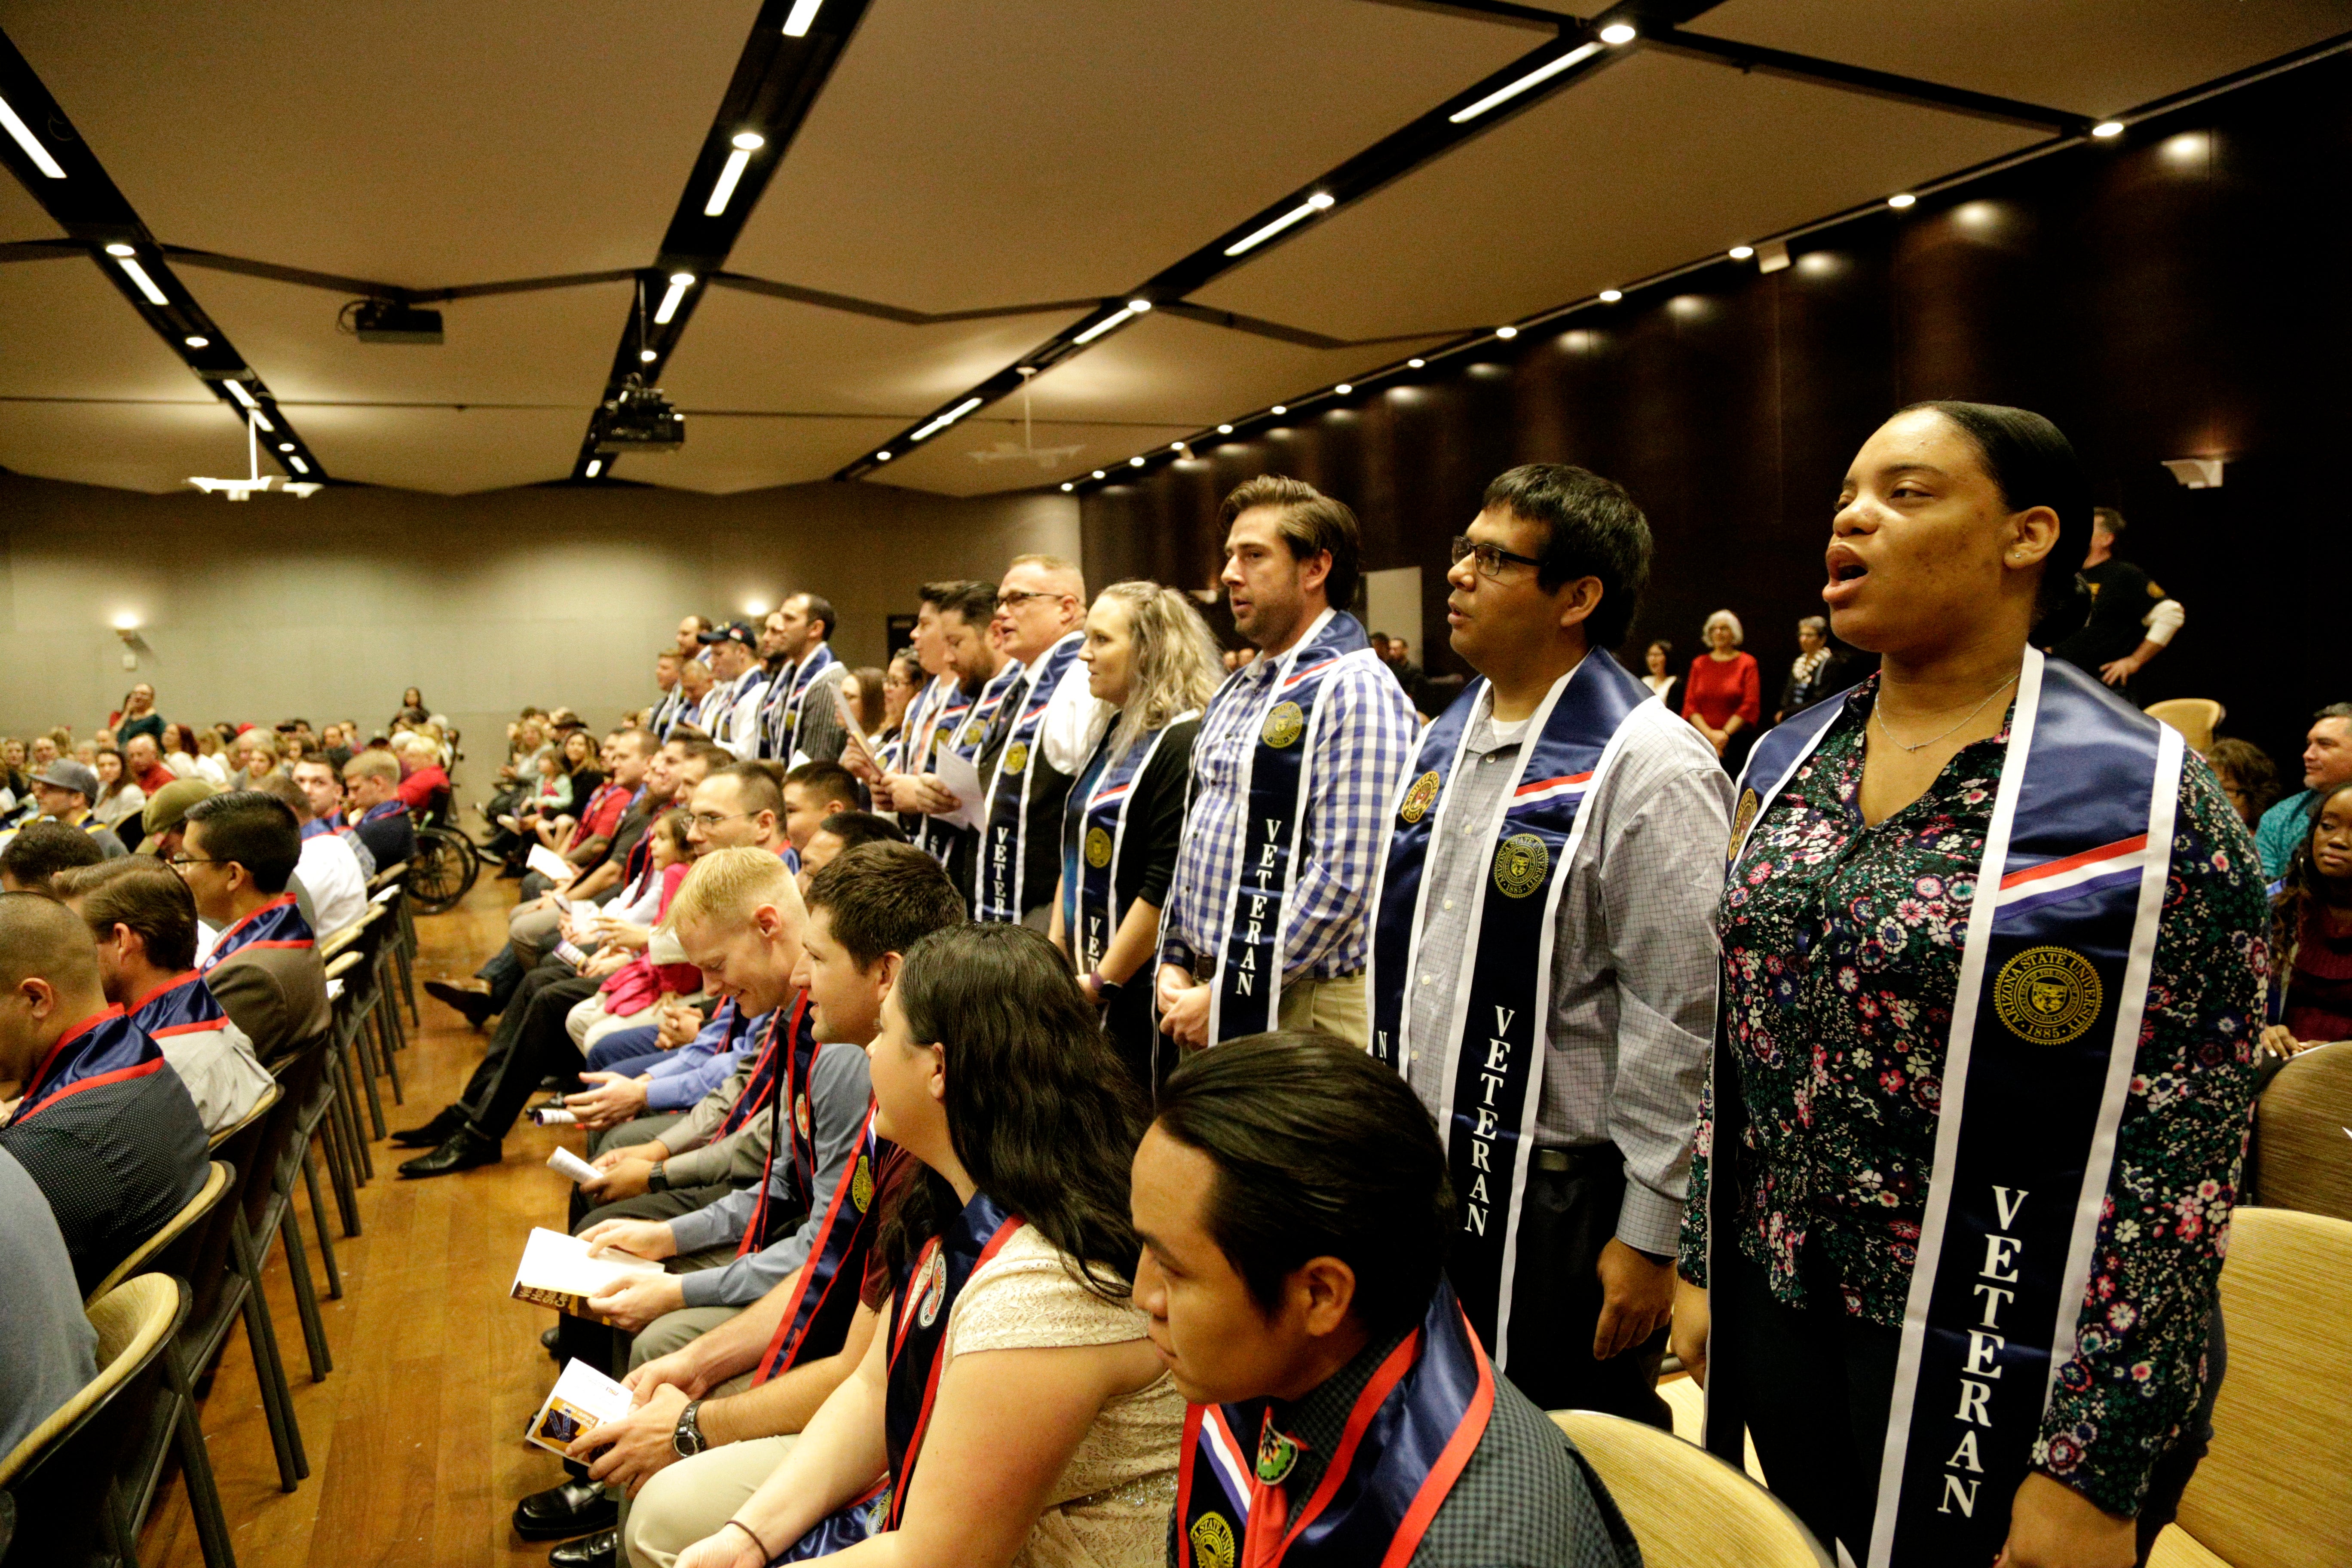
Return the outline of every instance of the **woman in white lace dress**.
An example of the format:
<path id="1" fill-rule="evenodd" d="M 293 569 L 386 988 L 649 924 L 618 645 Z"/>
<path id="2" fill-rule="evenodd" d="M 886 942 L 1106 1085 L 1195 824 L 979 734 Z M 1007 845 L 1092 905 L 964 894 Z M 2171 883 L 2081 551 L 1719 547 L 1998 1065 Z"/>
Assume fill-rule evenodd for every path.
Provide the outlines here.
<path id="1" fill-rule="evenodd" d="M 897 1281 L 889 1315 L 857 1371 L 830 1396 L 772 1475 L 721 1529 L 681 1554 L 677 1568 L 740 1568 L 835 1556 L 845 1564 L 957 1564 L 959 1568 L 1138 1568 L 1162 1563 L 1185 1406 L 1146 1341 L 1146 1319 L 1129 1299 L 1138 1245 L 1128 1217 L 1129 1165 L 1145 1123 L 1144 1108 L 1061 955 L 1039 934 L 1016 926 L 973 924 L 934 933 L 910 950 L 869 1049 L 877 1135 L 898 1143 L 923 1166 L 886 1216 L 877 1242 Z"/>

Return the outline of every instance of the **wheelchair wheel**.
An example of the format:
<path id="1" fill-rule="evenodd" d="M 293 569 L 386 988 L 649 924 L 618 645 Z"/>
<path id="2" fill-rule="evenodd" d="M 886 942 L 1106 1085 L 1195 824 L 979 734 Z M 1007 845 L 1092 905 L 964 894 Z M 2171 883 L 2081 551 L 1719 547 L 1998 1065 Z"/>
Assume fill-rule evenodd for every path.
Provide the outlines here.
<path id="1" fill-rule="evenodd" d="M 480 860 L 475 847 L 461 833 L 441 826 L 428 826 L 418 829 L 416 855 L 413 859 L 407 887 L 416 914 L 437 914 L 452 909 L 470 891 L 479 875 Z"/>

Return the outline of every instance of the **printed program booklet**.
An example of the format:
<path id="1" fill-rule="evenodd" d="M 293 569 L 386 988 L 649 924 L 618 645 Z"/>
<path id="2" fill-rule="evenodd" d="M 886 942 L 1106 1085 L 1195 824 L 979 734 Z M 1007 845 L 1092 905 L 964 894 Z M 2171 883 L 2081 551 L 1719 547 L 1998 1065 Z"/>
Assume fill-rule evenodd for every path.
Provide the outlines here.
<path id="1" fill-rule="evenodd" d="M 567 1314 L 602 1321 L 587 1306 L 588 1299 L 610 1285 L 638 1276 L 663 1272 L 662 1263 L 611 1252 L 591 1258 L 587 1243 L 561 1231 L 539 1227 L 532 1229 L 509 1293 L 513 1299 L 555 1309 Z"/>
<path id="2" fill-rule="evenodd" d="M 567 1364 L 546 1400 L 525 1429 L 527 1441 L 562 1456 L 571 1443 L 591 1429 L 627 1415 L 634 1404 L 628 1389 L 585 1363 L 575 1358 Z"/>

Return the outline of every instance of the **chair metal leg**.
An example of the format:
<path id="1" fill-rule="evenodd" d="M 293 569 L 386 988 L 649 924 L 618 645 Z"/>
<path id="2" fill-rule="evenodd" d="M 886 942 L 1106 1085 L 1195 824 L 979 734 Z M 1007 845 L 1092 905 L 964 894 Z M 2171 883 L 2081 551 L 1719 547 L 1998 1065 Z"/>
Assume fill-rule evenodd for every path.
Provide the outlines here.
<path id="1" fill-rule="evenodd" d="M 328 1282 L 329 1299 L 341 1300 L 344 1293 L 329 1228 L 327 1209 L 321 1200 L 320 1185 L 310 1149 L 306 1149 L 303 1160 L 303 1176 L 307 1187 L 313 1222 Z M 290 1215 L 288 1223 L 291 1225 L 297 1223 Z"/>
<path id="2" fill-rule="evenodd" d="M 331 1071 L 337 1080 L 337 1103 L 341 1110 L 346 1141 L 346 1167 L 354 1185 L 364 1184 L 373 1176 L 373 1160 L 367 1139 L 362 1135 L 358 1106 L 351 1087 L 359 1071 L 356 1046 L 347 1037 L 331 1055 Z M 347 1216 L 346 1235 L 357 1235 L 355 1211 Z"/>
<path id="3" fill-rule="evenodd" d="M 228 1524 L 220 1500 L 194 1395 L 177 1345 L 166 1354 L 168 1387 L 178 1405 L 175 1421 L 183 1474 L 200 1544 L 207 1568 L 236 1568 Z"/>
<path id="4" fill-rule="evenodd" d="M 247 1287 L 243 1315 L 279 1472 L 282 1491 L 292 1493 L 310 1471 L 262 1284 L 253 1238 L 241 1213 L 232 1224 L 232 1255 Z"/>
<path id="5" fill-rule="evenodd" d="M 304 1335 L 313 1383 L 322 1382 L 333 1367 L 327 1342 L 298 1215 L 293 1215 L 290 1201 L 281 1212 L 278 1231 L 284 1243 L 290 1279 Z"/>
<path id="6" fill-rule="evenodd" d="M 379 1003 L 371 1014 L 378 1030 L 378 1055 L 383 1069 L 390 1078 L 395 1104 L 404 1104 L 404 1096 L 394 1053 L 401 1036 L 396 999 L 379 991 Z"/>
<path id="7" fill-rule="evenodd" d="M 355 1237 L 362 1232 L 356 1200 L 356 1171 L 362 1147 L 358 1142 L 349 1096 L 338 1072 L 331 1071 L 330 1078 L 335 1080 L 335 1093 L 325 1125 L 328 1135 L 329 1173 L 345 1237 Z M 331 1056 L 331 1062 L 339 1062 L 339 1057 Z"/>
<path id="8" fill-rule="evenodd" d="M 363 1015 L 352 1035 L 360 1058 L 360 1077 L 365 1090 L 374 1138 L 381 1141 L 389 1134 L 375 1079 L 382 1067 L 373 1059 L 373 1040 Z"/>

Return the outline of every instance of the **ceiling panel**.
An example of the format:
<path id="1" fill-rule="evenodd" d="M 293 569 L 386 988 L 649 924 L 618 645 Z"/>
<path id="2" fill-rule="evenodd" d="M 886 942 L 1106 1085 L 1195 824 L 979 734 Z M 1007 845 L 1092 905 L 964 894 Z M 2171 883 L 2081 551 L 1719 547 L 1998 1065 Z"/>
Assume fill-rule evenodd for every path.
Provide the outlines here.
<path id="1" fill-rule="evenodd" d="M 2039 139 L 2035 132 L 1655 54 L 1636 54 L 1320 224 L 1305 236 L 1195 293 L 1197 302 L 1353 338 L 1509 320 L 1903 187 Z"/>
<path id="2" fill-rule="evenodd" d="M 902 426 L 1007 365 L 1077 318 L 1071 312 L 1025 315 L 919 327 L 721 288 L 707 290 L 684 337 L 665 370 L 664 387 L 683 408 L 884 416 Z"/>
<path id="3" fill-rule="evenodd" d="M 623 479 L 707 493 L 728 493 L 825 479 L 903 426 L 897 418 L 718 416 L 689 415 L 685 446 L 667 455 L 625 456 L 618 459 L 615 474 Z"/>
<path id="4" fill-rule="evenodd" d="M 212 403 L 203 385 L 91 260 L 78 257 L 0 265 L 0 396 L 103 397 Z"/>
<path id="5" fill-rule="evenodd" d="M 930 311 L 1106 295 L 1133 285 L 1542 41 L 1544 35 L 1484 19 L 1359 0 L 1196 0 L 1176 8 L 1145 0 L 877 0 L 739 242 L 730 266 L 761 276 Z"/>
<path id="6" fill-rule="evenodd" d="M 2036 102 L 2088 115 L 2116 112 L 2210 80 L 2352 28 L 2352 0 L 2112 0 L 2097 5 L 2052 5 L 2049 0 L 1947 0 L 1903 6 L 1895 26 L 1885 8 L 1851 0 L 1729 0 L 1697 17 L 1692 30 Z"/>
<path id="7" fill-rule="evenodd" d="M 1016 401 L 969 418 L 929 439 L 917 452 L 877 468 L 866 476 L 869 480 L 961 497 L 1032 488 L 1080 478 L 1094 468 L 1123 464 L 1133 455 L 1158 450 L 1197 431 L 1197 425 L 1083 423 L 1038 420 L 1025 428 L 1018 416 Z"/>
<path id="8" fill-rule="evenodd" d="M 64 232 L 49 216 L 26 188 L 14 178 L 0 176 L 0 243 L 61 237 Z"/>
<path id="9" fill-rule="evenodd" d="M 0 468 L 38 477 L 159 494 L 183 489 L 190 476 L 242 477 L 250 471 L 243 424 L 224 405 L 207 396 L 198 403 L 0 403 Z M 242 504 L 281 504 L 278 497 Z"/>
<path id="10" fill-rule="evenodd" d="M 569 474 L 585 426 L 589 406 L 584 402 L 574 409 L 404 408 L 295 405 L 289 410 L 311 449 L 336 479 L 447 494 L 461 494 L 564 479 Z"/>
<path id="11" fill-rule="evenodd" d="M 612 283 L 440 303 L 446 342 L 439 345 L 366 343 L 339 329 L 336 319 L 347 298 L 329 291 L 186 267 L 180 276 L 277 396 L 290 401 L 556 403 L 585 408 L 601 392 L 633 297 L 630 284 Z"/>
<path id="12" fill-rule="evenodd" d="M 170 5 L 93 5 L 79 0 L 9 0 L 6 29 L 152 229 L 167 242 L 417 287 L 643 265 L 656 247 L 757 12 L 756 0 L 696 0 L 690 7 L 620 0 L 407 0 L 394 7 L 356 0 L 173 0 Z"/>
<path id="13" fill-rule="evenodd" d="M 1169 423 L 1192 432 L 1276 403 L 1317 393 L 1347 377 L 1397 362 L 1436 338 L 1325 352 L 1156 312 L 1037 377 L 1033 385 L 1034 409 L 1039 417 Z M 998 413 L 1018 407 L 1017 397 L 996 405 Z"/>

